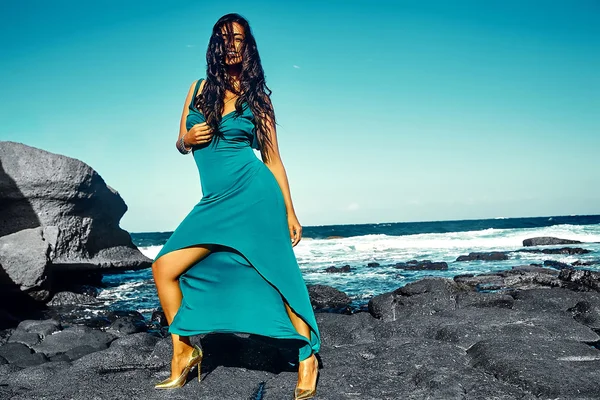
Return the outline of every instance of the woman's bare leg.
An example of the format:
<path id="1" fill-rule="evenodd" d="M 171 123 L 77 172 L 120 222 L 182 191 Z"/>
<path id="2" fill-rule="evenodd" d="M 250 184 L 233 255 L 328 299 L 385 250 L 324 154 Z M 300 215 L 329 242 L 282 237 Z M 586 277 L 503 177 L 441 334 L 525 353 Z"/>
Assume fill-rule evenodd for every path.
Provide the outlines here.
<path id="1" fill-rule="evenodd" d="M 182 293 L 179 284 L 179 276 L 196 263 L 208 255 L 212 250 L 213 245 L 197 245 L 173 251 L 162 256 L 152 264 L 152 269 L 153 275 L 160 303 L 166 318 L 170 326 L 181 304 L 182 298 Z M 193 350 L 188 336 L 182 336 L 175 334 L 171 334 L 173 342 L 173 356 L 171 364 L 171 375 L 170 379 L 174 379 L 180 375 L 188 360 Z"/>
<path id="2" fill-rule="evenodd" d="M 309 389 L 312 388 L 315 377 L 317 371 L 318 363 L 316 356 L 313 354 L 306 359 L 299 362 L 298 377 L 298 383 L 297 387 L 305 389 Z M 287 302 L 284 301 L 287 313 L 293 325 L 298 332 L 299 333 L 310 340 L 310 327 L 288 306 Z"/>

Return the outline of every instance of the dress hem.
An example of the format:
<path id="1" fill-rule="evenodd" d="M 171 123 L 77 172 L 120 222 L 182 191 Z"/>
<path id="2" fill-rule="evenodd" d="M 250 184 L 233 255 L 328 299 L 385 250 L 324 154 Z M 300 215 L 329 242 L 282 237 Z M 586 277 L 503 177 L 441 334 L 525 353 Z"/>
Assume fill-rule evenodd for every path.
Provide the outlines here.
<path id="1" fill-rule="evenodd" d="M 194 246 L 207 244 L 220 246 L 231 249 L 241 255 L 260 276 L 263 279 L 279 293 L 283 302 L 287 304 L 297 317 L 298 316 L 309 328 L 311 336 L 312 338 L 313 334 L 316 339 L 316 344 L 314 348 L 311 340 L 299 334 L 303 339 L 296 337 L 293 338 L 306 342 L 306 346 L 310 347 L 311 351 L 308 356 L 303 358 L 300 356 L 299 361 L 308 358 L 311 354 L 320 352 L 320 335 L 318 335 L 313 326 L 299 313 L 295 309 L 281 292 L 278 287 L 265 277 L 250 259 L 246 256 L 244 252 L 233 246 L 214 241 L 198 241 L 191 244 L 177 247 L 163 253 L 161 249 L 154 260 L 155 261 L 161 257 L 172 252 Z M 175 329 L 171 332 L 170 327 L 173 325 L 169 325 L 169 333 L 173 333 L 183 336 L 195 335 L 189 333 L 183 334 L 177 333 L 183 331 Z M 202 333 L 221 332 L 227 332 L 223 330 L 207 330 Z M 230 331 L 227 333 L 249 333 L 251 332 L 237 331 Z M 264 335 L 260 335 L 277 339 L 280 337 Z M 302 354 L 302 349 L 304 346 L 298 350 Z M 303 355 L 307 355 L 305 351 Z M 182 305 L 184 301 L 182 298 Z M 197 262 L 203 262 L 201 260 Z M 174 321 L 176 316 L 175 314 Z"/>

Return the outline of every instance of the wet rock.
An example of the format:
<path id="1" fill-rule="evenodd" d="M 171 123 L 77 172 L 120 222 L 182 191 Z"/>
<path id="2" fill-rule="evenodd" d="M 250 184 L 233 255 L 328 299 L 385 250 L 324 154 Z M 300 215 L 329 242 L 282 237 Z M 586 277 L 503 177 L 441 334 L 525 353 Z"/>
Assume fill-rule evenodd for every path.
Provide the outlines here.
<path id="1" fill-rule="evenodd" d="M 543 266 L 548 267 L 550 267 L 558 269 L 562 269 L 566 268 L 570 269 L 574 268 L 572 266 L 566 263 L 561 262 L 553 260 L 545 260 L 543 264 Z"/>
<path id="2" fill-rule="evenodd" d="M 339 267 L 331 266 L 325 269 L 324 272 L 331 273 L 340 273 L 351 272 L 351 268 L 350 265 L 345 265 L 341 267 Z"/>
<path id="3" fill-rule="evenodd" d="M 433 262 L 430 260 L 416 261 L 418 260 L 409 260 L 411 261 L 396 263 L 394 266 L 395 268 L 409 270 L 447 270 L 449 265 L 445 262 Z"/>
<path id="4" fill-rule="evenodd" d="M 585 254 L 590 253 L 590 250 L 585 249 L 581 248 L 567 247 L 562 248 L 544 249 L 520 249 L 515 251 L 532 253 L 547 254 L 557 254 L 572 255 Z"/>
<path id="5" fill-rule="evenodd" d="M 549 245 L 572 244 L 577 244 L 582 243 L 581 241 L 566 239 L 562 239 L 554 237 L 536 237 L 523 240 L 523 246 L 536 246 Z"/>
<path id="6" fill-rule="evenodd" d="M 585 261 L 577 260 L 570 265 L 575 266 L 588 266 L 600 264 L 600 260 L 587 260 Z"/>
<path id="7" fill-rule="evenodd" d="M 507 252 L 494 251 L 490 252 L 472 252 L 467 255 L 462 255 L 457 258 L 456 261 L 476 261 L 474 260 L 483 261 L 499 261 L 508 260 L 508 257 L 506 253 Z"/>

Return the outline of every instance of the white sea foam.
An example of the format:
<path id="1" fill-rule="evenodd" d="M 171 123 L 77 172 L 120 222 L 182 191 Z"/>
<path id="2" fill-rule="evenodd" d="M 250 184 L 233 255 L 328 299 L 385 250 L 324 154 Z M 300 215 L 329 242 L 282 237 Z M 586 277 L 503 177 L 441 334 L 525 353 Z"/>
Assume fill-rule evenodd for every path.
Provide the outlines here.
<path id="1" fill-rule="evenodd" d="M 329 285 L 344 291 L 355 300 L 367 299 L 374 295 L 391 290 L 425 276 L 451 277 L 460 274 L 475 274 L 505 269 L 519 264 L 542 263 L 545 259 L 571 263 L 577 260 L 597 260 L 600 249 L 600 243 L 600 225 L 574 225 L 564 224 L 547 227 L 520 229 L 498 229 L 492 228 L 474 231 L 420 234 L 397 236 L 375 234 L 343 238 L 322 239 L 304 238 L 294 249 L 299 264 L 306 283 Z M 127 273 L 115 279 L 118 285 L 104 288 L 97 297 L 108 304 L 127 304 L 149 315 L 159 304 L 150 270 Z M 523 248 L 523 239 L 546 236 L 577 240 L 585 243 L 575 246 L 593 250 L 590 254 L 578 255 L 544 254 L 516 251 Z M 394 264 L 412 259 L 448 262 L 448 271 L 413 271 L 394 268 Z M 456 262 L 457 257 L 472 252 L 486 252 L 491 251 L 509 251 L 509 261 L 486 261 Z M 163 246 L 139 246 L 140 251 L 149 258 L 154 259 Z M 339 267 L 347 264 L 351 266 L 351 273 L 326 273 L 324 269 L 333 265 Z M 379 263 L 380 267 L 366 267 L 371 262 Z"/>
<path id="2" fill-rule="evenodd" d="M 371 262 L 397 262 L 415 259 L 429 259 L 433 261 L 453 261 L 460 255 L 478 251 L 494 251 L 515 250 L 523 247 L 523 239 L 541 236 L 550 236 L 586 242 L 600 242 L 600 225 L 572 225 L 565 224 L 546 227 L 519 229 L 499 229 L 491 228 L 474 231 L 439 233 L 431 233 L 397 236 L 374 234 L 346 238 L 318 239 L 305 238 L 293 249 L 304 273 L 321 270 L 323 266 L 351 264 L 365 264 Z M 148 257 L 154 259 L 162 246 L 140 247 L 140 251 Z M 539 257 L 529 253 L 520 253 L 520 258 L 524 260 Z M 578 259 L 576 256 L 560 256 L 567 262 Z"/>
<path id="3" fill-rule="evenodd" d="M 407 261 L 411 259 L 430 259 L 434 261 L 453 261 L 460 255 L 471 252 L 515 250 L 522 248 L 524 239 L 541 236 L 550 236 L 587 242 L 600 242 L 600 225 L 555 225 L 557 226 L 523 229 L 496 229 L 492 228 L 475 231 L 418 234 L 401 236 L 391 236 L 382 234 L 333 239 L 318 239 L 306 243 L 300 242 L 294 249 L 299 262 L 304 267 L 315 266 L 353 264 L 365 264 L 369 262 L 380 262 Z M 562 256 L 566 262 L 579 258 L 574 256 Z M 527 253 L 523 253 L 522 258 L 527 258 Z M 599 244 L 588 244 L 593 247 Z"/>
<path id="4" fill-rule="evenodd" d="M 152 259 L 153 260 L 158 254 L 162 247 L 162 245 L 156 245 L 152 246 L 148 246 L 138 247 L 139 251 L 147 257 Z"/>

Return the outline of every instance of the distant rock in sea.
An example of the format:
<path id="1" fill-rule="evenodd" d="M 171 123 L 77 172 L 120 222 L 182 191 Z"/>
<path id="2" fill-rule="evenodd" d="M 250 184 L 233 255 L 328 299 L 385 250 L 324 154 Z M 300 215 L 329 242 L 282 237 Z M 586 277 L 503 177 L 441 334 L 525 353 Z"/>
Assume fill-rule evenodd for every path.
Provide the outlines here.
<path id="1" fill-rule="evenodd" d="M 530 238 L 523 240 L 523 246 L 532 246 L 549 245 L 572 244 L 579 244 L 583 242 L 576 240 L 564 239 L 553 237 L 533 237 L 535 238 Z"/>

